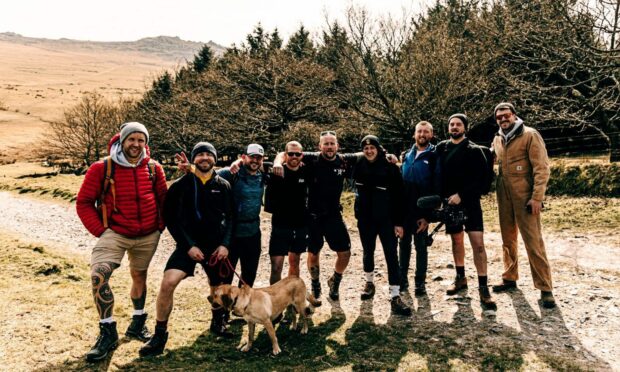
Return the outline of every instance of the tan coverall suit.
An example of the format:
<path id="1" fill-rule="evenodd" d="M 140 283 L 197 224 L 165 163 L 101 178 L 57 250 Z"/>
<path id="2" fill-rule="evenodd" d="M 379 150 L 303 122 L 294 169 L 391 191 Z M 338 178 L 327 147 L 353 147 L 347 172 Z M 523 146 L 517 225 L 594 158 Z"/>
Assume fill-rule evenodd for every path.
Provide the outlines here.
<path id="1" fill-rule="evenodd" d="M 513 137 L 505 145 L 503 137 L 499 135 L 494 138 L 493 146 L 499 165 L 499 172 L 496 187 L 500 226 L 503 244 L 503 253 L 504 271 L 502 278 L 506 280 L 514 281 L 518 280 L 518 251 L 517 234 L 520 230 L 528 256 L 534 284 L 537 289 L 544 291 L 552 291 L 551 270 L 547 259 L 544 242 L 542 236 L 541 216 L 529 213 L 526 208 L 527 202 L 531 199 L 542 202 L 544 198 L 550 174 L 549 162 L 544 142 L 538 131 L 522 124 Z"/>

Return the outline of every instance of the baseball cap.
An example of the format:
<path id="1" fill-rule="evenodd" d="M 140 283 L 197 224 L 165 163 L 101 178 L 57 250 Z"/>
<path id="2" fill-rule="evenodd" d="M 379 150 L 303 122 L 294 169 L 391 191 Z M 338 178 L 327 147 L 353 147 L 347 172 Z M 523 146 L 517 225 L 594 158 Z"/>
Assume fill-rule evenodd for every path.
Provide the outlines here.
<path id="1" fill-rule="evenodd" d="M 264 156 L 264 150 L 262 146 L 258 144 L 249 144 L 246 150 L 246 154 L 249 155 L 257 155 Z"/>

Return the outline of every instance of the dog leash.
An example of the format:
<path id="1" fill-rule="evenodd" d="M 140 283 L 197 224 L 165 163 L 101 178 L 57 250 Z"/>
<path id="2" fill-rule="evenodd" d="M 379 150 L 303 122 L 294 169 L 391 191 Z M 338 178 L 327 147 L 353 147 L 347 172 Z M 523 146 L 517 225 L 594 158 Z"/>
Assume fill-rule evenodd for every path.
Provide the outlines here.
<path id="1" fill-rule="evenodd" d="M 240 282 L 247 286 L 247 284 L 242 278 L 235 270 L 227 256 L 224 260 L 225 265 L 220 264 L 219 275 L 222 278 L 227 278 L 230 274 L 231 271 L 239 278 Z M 208 264 L 211 268 L 217 265 L 219 261 L 215 255 L 211 255 Z"/>

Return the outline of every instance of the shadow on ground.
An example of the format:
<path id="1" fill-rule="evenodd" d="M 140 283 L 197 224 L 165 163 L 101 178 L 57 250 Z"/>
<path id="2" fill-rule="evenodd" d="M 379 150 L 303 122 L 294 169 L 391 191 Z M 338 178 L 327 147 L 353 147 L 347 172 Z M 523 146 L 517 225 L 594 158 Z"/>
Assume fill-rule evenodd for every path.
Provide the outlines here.
<path id="1" fill-rule="evenodd" d="M 124 365 L 112 365 L 121 370 L 231 370 L 235 371 L 278 370 L 323 370 L 340 367 L 350 367 L 355 370 L 417 369 L 444 370 L 461 367 L 484 369 L 516 370 L 522 368 L 550 367 L 563 370 L 610 369 L 609 364 L 588 351 L 566 327 L 560 309 L 540 309 L 540 317 L 519 289 L 509 294 L 518 318 L 520 330 L 496 322 L 494 316 L 485 316 L 480 320 L 474 316 L 471 300 L 468 296 L 457 298 L 457 310 L 449 323 L 433 320 L 433 311 L 428 297 L 418 298 L 418 308 L 410 319 L 392 315 L 385 324 L 376 324 L 372 311 L 373 301 L 361 301 L 358 316 L 348 329 L 344 330 L 344 342 L 331 335 L 340 335 L 347 319 L 338 302 L 333 302 L 329 319 L 317 325 L 312 325 L 309 334 L 304 336 L 283 326 L 276 330 L 283 353 L 275 357 L 270 355 L 271 343 L 265 331 L 260 331 L 251 351 L 247 353 L 238 352 L 235 347 L 241 343 L 244 322 L 238 320 L 231 323 L 231 329 L 237 336 L 231 340 L 219 339 L 208 333 L 201 334 L 192 345 L 175 349 L 153 358 L 137 358 Z M 110 358 L 98 364 L 88 364 L 82 359 L 44 367 L 43 371 L 92 370 L 107 370 L 110 366 Z"/>

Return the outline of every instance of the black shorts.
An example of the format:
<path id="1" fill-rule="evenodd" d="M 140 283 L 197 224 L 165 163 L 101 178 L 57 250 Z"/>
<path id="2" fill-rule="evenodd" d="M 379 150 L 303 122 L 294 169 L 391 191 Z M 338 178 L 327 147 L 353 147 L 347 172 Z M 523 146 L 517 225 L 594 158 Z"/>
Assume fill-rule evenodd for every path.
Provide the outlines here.
<path id="1" fill-rule="evenodd" d="M 291 228 L 272 226 L 269 245 L 269 256 L 286 256 L 290 252 L 298 254 L 306 252 L 308 245 L 308 229 L 305 227 L 295 228 Z"/>
<path id="2" fill-rule="evenodd" d="M 351 248 L 350 238 L 345 224 L 340 214 L 333 216 L 311 216 L 309 223 L 309 244 L 308 251 L 314 254 L 318 254 L 324 245 L 324 241 L 327 241 L 330 249 L 336 252 L 340 252 L 349 251 Z"/>
<path id="3" fill-rule="evenodd" d="M 209 265 L 209 259 L 216 248 L 207 251 L 203 250 L 203 254 L 205 255 L 205 260 L 201 262 L 194 261 L 188 254 L 187 251 L 176 249 L 169 258 L 164 270 L 164 272 L 171 269 L 181 270 L 189 277 L 194 275 L 196 264 L 200 264 L 207 275 L 211 286 L 230 283 L 229 279 L 232 279 L 232 274 L 231 270 L 227 270 L 224 265 L 226 265 L 224 261 L 219 261 L 212 266 Z"/>
<path id="4" fill-rule="evenodd" d="M 465 223 L 461 225 L 456 225 L 450 226 L 446 225 L 446 234 L 452 234 L 459 233 L 463 231 L 463 227 L 466 232 L 478 231 L 482 232 L 484 231 L 483 222 L 483 215 L 480 200 L 475 201 L 477 202 L 471 202 L 461 207 L 465 212 L 467 219 Z"/>

